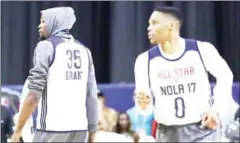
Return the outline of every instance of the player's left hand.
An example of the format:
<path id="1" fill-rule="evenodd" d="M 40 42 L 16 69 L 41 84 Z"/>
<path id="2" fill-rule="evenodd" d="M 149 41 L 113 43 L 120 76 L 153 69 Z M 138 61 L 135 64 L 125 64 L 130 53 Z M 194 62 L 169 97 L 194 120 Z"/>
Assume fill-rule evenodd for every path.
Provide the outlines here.
<path id="1" fill-rule="evenodd" d="M 21 132 L 14 132 L 14 133 L 11 138 L 11 142 L 18 143 L 20 142 L 21 134 Z"/>
<path id="2" fill-rule="evenodd" d="M 219 116 L 217 112 L 212 109 L 208 110 L 210 111 L 205 112 L 202 116 L 201 127 L 204 128 L 215 129 L 217 128 Z"/>
<path id="3" fill-rule="evenodd" d="M 97 133 L 94 132 L 88 132 L 88 143 L 94 143 L 95 138 L 95 134 Z"/>

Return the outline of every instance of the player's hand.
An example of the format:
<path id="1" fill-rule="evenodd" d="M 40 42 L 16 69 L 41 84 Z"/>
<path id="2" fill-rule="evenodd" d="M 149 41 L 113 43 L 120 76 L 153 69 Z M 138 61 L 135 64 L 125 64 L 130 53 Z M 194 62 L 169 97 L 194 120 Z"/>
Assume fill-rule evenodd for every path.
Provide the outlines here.
<path id="1" fill-rule="evenodd" d="M 21 132 L 14 132 L 14 133 L 11 138 L 11 142 L 17 143 L 15 142 L 19 143 L 20 141 L 21 136 Z"/>
<path id="2" fill-rule="evenodd" d="M 88 141 L 89 143 L 93 143 L 95 138 L 95 132 L 89 132 L 88 137 Z"/>
<path id="3" fill-rule="evenodd" d="M 204 128 L 215 129 L 217 128 L 219 116 L 217 112 L 211 109 L 209 111 L 205 112 L 202 116 L 201 127 Z"/>

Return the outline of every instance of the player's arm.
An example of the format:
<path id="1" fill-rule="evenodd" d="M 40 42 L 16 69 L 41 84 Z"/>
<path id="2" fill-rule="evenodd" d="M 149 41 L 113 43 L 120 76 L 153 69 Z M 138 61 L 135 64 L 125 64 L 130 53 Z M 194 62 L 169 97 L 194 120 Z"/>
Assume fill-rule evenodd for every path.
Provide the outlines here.
<path id="1" fill-rule="evenodd" d="M 29 90 L 26 97 L 23 102 L 18 121 L 16 125 L 16 131 L 14 132 L 21 132 L 26 122 L 36 108 L 38 104 L 40 97 L 41 99 L 43 89 L 44 89 L 46 81 L 47 81 L 49 64 L 52 59 L 53 52 L 53 48 L 50 42 L 46 41 L 43 41 L 38 43 L 34 51 L 33 62 L 33 68 L 30 70 L 28 78 L 29 82 L 28 86 Z"/>
<path id="2" fill-rule="evenodd" d="M 88 125 L 88 129 L 90 138 L 92 138 L 92 137 L 97 130 L 97 127 L 99 119 L 99 114 L 98 112 L 99 110 L 97 94 L 97 85 L 96 81 L 95 72 L 93 61 L 91 54 L 91 52 L 87 49 L 89 57 L 89 71 L 88 78 L 87 89 L 86 106 L 87 113 Z"/>
<path id="3" fill-rule="evenodd" d="M 137 58 L 135 62 L 134 68 L 135 84 L 135 93 L 137 94 L 142 93 L 146 94 L 150 94 L 149 82 L 148 71 L 148 54 L 149 53 L 145 52 L 141 54 L 137 57 Z"/>
<path id="4" fill-rule="evenodd" d="M 201 43 L 200 51 L 202 56 L 203 56 L 203 60 L 207 70 L 216 78 L 216 84 L 213 91 L 213 96 L 214 100 L 213 109 L 218 113 L 220 117 L 222 117 L 226 114 L 228 106 L 232 97 L 231 95 L 232 93 L 233 75 L 231 70 L 224 59 L 221 57 L 215 47 L 211 44 L 207 42 L 202 42 L 204 43 Z"/>

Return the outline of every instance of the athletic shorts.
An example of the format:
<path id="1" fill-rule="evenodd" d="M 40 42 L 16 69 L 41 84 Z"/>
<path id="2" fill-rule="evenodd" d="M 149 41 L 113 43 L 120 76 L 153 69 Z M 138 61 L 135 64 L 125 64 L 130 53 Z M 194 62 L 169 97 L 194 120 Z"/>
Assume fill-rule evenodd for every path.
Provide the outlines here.
<path id="1" fill-rule="evenodd" d="M 199 126 L 201 126 L 201 122 L 199 122 L 197 123 L 190 124 L 184 125 L 179 125 L 167 126 L 162 124 L 158 124 L 156 135 L 156 138 L 157 142 L 219 142 L 221 139 L 221 131 L 220 126 L 218 129 L 214 130 L 208 129 L 204 129 Z"/>
<path id="2" fill-rule="evenodd" d="M 66 132 L 60 133 L 62 132 L 49 132 L 36 130 L 35 134 L 34 135 L 32 143 L 33 142 L 86 142 L 88 133 L 86 132 L 88 131 L 80 131 Z"/>

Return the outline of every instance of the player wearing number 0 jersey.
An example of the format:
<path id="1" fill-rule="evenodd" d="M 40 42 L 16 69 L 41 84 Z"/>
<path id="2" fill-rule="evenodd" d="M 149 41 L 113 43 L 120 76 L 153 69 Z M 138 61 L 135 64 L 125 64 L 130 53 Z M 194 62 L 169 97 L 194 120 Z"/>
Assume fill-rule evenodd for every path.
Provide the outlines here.
<path id="1" fill-rule="evenodd" d="M 135 63 L 135 79 L 136 89 L 147 94 L 153 93 L 155 100 L 154 117 L 158 124 L 157 137 L 157 141 L 162 142 L 186 142 L 209 141 L 216 141 L 218 138 L 219 117 L 223 117 L 231 97 L 231 93 L 233 78 L 232 73 L 227 64 L 211 43 L 188 39 L 184 39 L 179 36 L 180 27 L 182 21 L 181 14 L 177 9 L 170 7 L 158 7 L 152 14 L 149 21 L 148 34 L 151 43 L 157 45 L 138 56 Z M 214 95 L 212 100 L 210 85 L 208 78 L 208 71 L 216 78 L 217 83 L 214 89 Z"/>
<path id="2" fill-rule="evenodd" d="M 33 58 L 34 66 L 30 71 L 28 88 L 29 92 L 23 104 L 14 135 L 12 139 L 13 142 L 17 142 L 21 134 L 22 128 L 25 123 L 34 110 L 38 106 L 37 126 L 35 134 L 33 138 L 33 142 L 84 142 L 87 138 L 87 133 L 89 133 L 89 140 L 92 141 L 97 128 L 98 120 L 98 110 L 97 89 L 93 63 L 91 54 L 88 48 L 76 41 L 69 32 L 76 20 L 74 10 L 69 7 L 59 7 L 41 11 L 42 16 L 40 22 L 39 28 L 40 35 L 42 40 L 38 43 L 35 49 Z"/>

